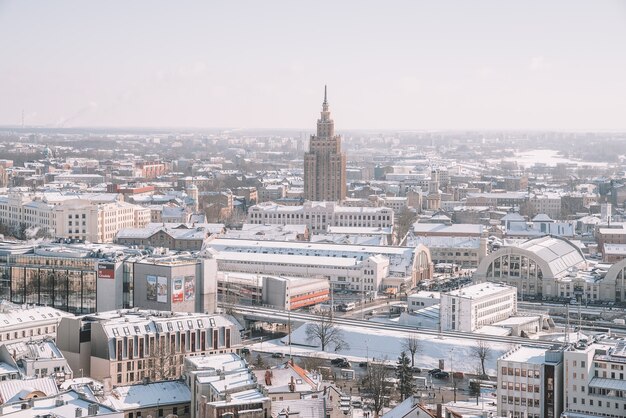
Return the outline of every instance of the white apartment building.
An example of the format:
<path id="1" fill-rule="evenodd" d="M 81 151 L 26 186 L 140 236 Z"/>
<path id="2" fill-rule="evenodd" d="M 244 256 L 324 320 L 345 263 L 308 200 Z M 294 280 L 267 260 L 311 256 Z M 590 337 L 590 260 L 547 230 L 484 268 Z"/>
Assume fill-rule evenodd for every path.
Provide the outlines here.
<path id="1" fill-rule="evenodd" d="M 41 337 L 49 337 L 56 338 L 57 327 L 62 318 L 73 316 L 70 314 L 51 307 L 40 306 L 16 305 L 6 301 L 0 301 L 0 344 L 7 342 L 15 343 L 28 341 L 34 338 Z"/>
<path id="2" fill-rule="evenodd" d="M 567 416 L 572 418 L 593 416 L 617 418 L 626 416 L 626 341 L 606 338 L 589 344 L 579 342 L 571 346 L 564 354 L 564 409 Z"/>
<path id="3" fill-rule="evenodd" d="M 512 287 L 495 283 L 480 283 L 472 286 L 465 287 L 449 292 L 441 294 L 440 311 L 441 328 L 446 331 L 451 330 L 467 332 L 472 332 L 477 329 L 506 319 L 513 315 L 517 310 L 517 290 Z"/>
<path id="4" fill-rule="evenodd" d="M 524 418 L 558 418 L 563 410 L 563 353 L 562 349 L 547 350 L 542 348 L 518 345 L 497 360 L 497 416 L 501 417 Z"/>
<path id="5" fill-rule="evenodd" d="M 29 194 L 26 190 L 14 189 L 5 196 L 0 196 L 0 223 L 15 228 L 41 228 L 46 230 L 55 237 L 60 238 L 78 239 L 93 242 L 112 242 L 119 230 L 123 228 L 138 228 L 143 227 L 150 222 L 150 209 L 120 201 L 117 194 L 98 194 L 66 195 L 59 193 Z"/>
<path id="6" fill-rule="evenodd" d="M 301 206 L 284 206 L 273 203 L 264 203 L 250 207 L 248 214 L 248 223 L 257 224 L 306 224 L 313 233 L 326 231 L 328 226 L 365 227 L 388 228 L 394 225 L 394 210 L 387 207 L 353 207 L 341 206 L 333 202 L 306 202 Z"/>

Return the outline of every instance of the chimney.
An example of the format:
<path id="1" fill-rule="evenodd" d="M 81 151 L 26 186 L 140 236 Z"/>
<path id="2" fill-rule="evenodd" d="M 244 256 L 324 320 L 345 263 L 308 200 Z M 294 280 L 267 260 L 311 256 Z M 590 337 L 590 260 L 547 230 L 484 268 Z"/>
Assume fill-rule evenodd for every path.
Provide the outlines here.
<path id="1" fill-rule="evenodd" d="M 289 387 L 290 392 L 295 392 L 295 381 L 293 376 L 292 375 L 290 380 Z"/>
<path id="2" fill-rule="evenodd" d="M 82 416 L 82 408 L 78 407 L 76 408 L 75 409 L 75 418 L 81 418 Z"/>
<path id="3" fill-rule="evenodd" d="M 437 404 L 436 414 L 437 418 L 441 418 L 443 417 L 442 410 L 442 404 L 440 403 Z"/>
<path id="4" fill-rule="evenodd" d="M 88 407 L 88 416 L 93 416 L 98 415 L 99 411 L 99 405 L 94 403 L 95 404 L 90 404 Z"/>
<path id="5" fill-rule="evenodd" d="M 265 379 L 265 383 L 267 386 L 271 386 L 272 382 L 271 381 L 271 372 L 268 370 L 266 370 L 264 378 Z"/>

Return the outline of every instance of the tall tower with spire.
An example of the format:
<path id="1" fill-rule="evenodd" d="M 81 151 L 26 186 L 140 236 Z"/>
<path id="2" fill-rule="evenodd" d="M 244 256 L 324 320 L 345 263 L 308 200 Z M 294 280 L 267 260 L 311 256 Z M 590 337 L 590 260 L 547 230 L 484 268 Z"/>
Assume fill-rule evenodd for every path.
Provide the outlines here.
<path id="1" fill-rule="evenodd" d="M 327 89 L 325 85 L 321 116 L 317 121 L 317 134 L 311 136 L 309 144 L 309 151 L 304 154 L 304 192 L 306 200 L 317 201 L 340 201 L 346 198 L 346 155 L 341 150 L 341 137 L 334 134 L 334 122 L 331 118 L 327 97 Z"/>

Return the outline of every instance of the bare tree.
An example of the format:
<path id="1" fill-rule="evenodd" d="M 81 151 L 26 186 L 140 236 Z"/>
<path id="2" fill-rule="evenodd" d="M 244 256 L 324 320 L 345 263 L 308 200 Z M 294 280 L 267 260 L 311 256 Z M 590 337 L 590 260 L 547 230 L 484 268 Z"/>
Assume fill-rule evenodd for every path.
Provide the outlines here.
<path id="1" fill-rule="evenodd" d="M 397 242 L 401 242 L 409 231 L 417 218 L 417 213 L 409 208 L 404 208 L 398 215 L 396 219 L 396 230 Z"/>
<path id="2" fill-rule="evenodd" d="M 365 388 L 366 394 L 362 397 L 370 401 L 375 417 L 378 417 L 384 405 L 385 399 L 391 392 L 391 388 L 388 381 L 391 372 L 381 363 L 369 363 L 366 375 L 362 382 L 363 387 Z"/>
<path id="3" fill-rule="evenodd" d="M 476 345 L 471 348 L 471 353 L 473 356 L 480 364 L 482 374 L 481 377 L 486 376 L 485 363 L 492 355 L 492 349 L 486 341 L 482 340 L 477 340 Z"/>
<path id="4" fill-rule="evenodd" d="M 328 346 L 332 344 L 336 352 L 341 350 L 348 349 L 349 345 L 345 342 L 342 332 L 333 322 L 329 312 L 322 312 L 317 321 L 307 324 L 305 330 L 308 342 L 318 342 L 321 346 L 321 350 L 325 351 Z"/>
<path id="5" fill-rule="evenodd" d="M 167 344 L 167 340 L 161 340 L 164 342 L 160 342 L 159 339 L 155 339 L 150 347 L 148 361 L 148 375 L 151 381 L 167 380 L 173 376 L 175 367 L 173 354 Z"/>
<path id="6" fill-rule="evenodd" d="M 421 352 L 421 344 L 416 334 L 412 333 L 404 339 L 402 344 L 402 348 L 407 351 L 411 354 L 411 367 L 414 367 L 414 360 L 416 352 Z"/>

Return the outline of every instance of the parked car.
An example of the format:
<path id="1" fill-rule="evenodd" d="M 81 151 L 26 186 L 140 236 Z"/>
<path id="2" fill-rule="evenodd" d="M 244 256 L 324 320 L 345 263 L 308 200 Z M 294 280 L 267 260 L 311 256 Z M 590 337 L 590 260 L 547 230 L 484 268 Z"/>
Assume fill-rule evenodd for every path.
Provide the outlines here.
<path id="1" fill-rule="evenodd" d="M 240 351 L 240 352 L 242 355 L 246 355 L 250 354 L 250 352 L 249 348 L 245 347 L 243 347 Z"/>
<path id="2" fill-rule="evenodd" d="M 366 368 L 368 367 L 368 363 L 366 362 L 361 362 L 357 365 L 359 365 L 359 367 Z"/>
<path id="3" fill-rule="evenodd" d="M 440 379 L 445 379 L 449 378 L 449 373 L 444 371 L 440 371 L 438 372 L 433 374 L 433 377 Z"/>
<path id="4" fill-rule="evenodd" d="M 441 372 L 441 369 L 437 368 L 433 369 L 432 369 L 427 373 L 430 375 L 434 375 L 436 373 Z"/>
<path id="5" fill-rule="evenodd" d="M 271 357 L 274 358 L 283 358 L 284 356 L 284 354 L 282 353 L 277 352 L 273 353 Z"/>
<path id="6" fill-rule="evenodd" d="M 331 360 L 331 364 L 334 365 L 338 366 L 338 365 L 348 361 L 344 358 L 335 358 Z"/>
<path id="7" fill-rule="evenodd" d="M 345 360 L 344 361 L 336 365 L 337 367 L 345 369 L 350 369 L 351 367 L 351 363 Z"/>
<path id="8" fill-rule="evenodd" d="M 417 367 L 418 366 L 414 366 L 411 368 L 412 372 L 416 373 L 420 373 L 422 372 L 421 368 Z"/>

